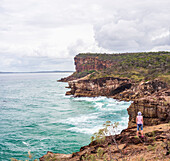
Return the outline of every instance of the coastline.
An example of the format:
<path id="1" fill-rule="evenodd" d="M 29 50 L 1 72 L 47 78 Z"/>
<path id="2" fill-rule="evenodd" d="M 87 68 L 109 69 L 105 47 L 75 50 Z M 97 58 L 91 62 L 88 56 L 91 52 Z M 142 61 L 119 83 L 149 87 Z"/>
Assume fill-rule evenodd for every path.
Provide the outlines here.
<path id="1" fill-rule="evenodd" d="M 150 140 L 153 136 L 148 133 L 154 132 L 153 128 L 157 130 L 155 137 L 156 143 L 163 142 L 169 142 L 169 130 L 170 132 L 169 124 L 167 124 L 170 120 L 170 85 L 161 79 L 157 78 L 151 80 L 147 80 L 135 81 L 132 79 L 127 77 L 113 76 L 101 76 L 98 78 L 91 78 L 96 77 L 96 70 L 100 70 L 97 73 L 99 75 L 103 69 L 108 68 L 108 64 L 114 66 L 115 66 L 115 61 L 106 60 L 108 61 L 98 60 L 99 56 L 93 55 L 91 56 L 83 54 L 83 57 L 79 56 L 79 55 L 75 57 L 76 72 L 69 76 L 58 81 L 64 82 L 68 82 L 69 86 L 65 88 L 70 88 L 71 90 L 65 93 L 68 95 L 72 95 L 75 97 L 90 97 L 105 96 L 107 97 L 125 101 L 133 101 L 128 109 L 129 119 L 128 128 L 123 130 L 120 135 L 114 135 L 117 137 L 118 143 L 121 147 L 124 154 L 126 157 L 126 151 L 131 148 L 134 150 L 132 145 L 138 146 L 136 148 L 141 150 L 142 153 L 147 151 L 148 155 L 150 153 L 147 148 L 141 149 L 141 144 L 151 145 L 155 145 L 154 140 Z M 87 146 L 82 147 L 79 152 L 74 153 L 69 155 L 59 154 L 55 154 L 49 151 L 47 154 L 40 158 L 40 161 L 44 161 L 44 158 L 48 156 L 60 158 L 62 160 L 68 160 L 72 161 L 77 160 L 82 160 L 82 157 L 88 153 L 95 156 L 97 155 L 97 150 L 100 146 L 105 152 L 105 154 L 108 154 L 108 148 L 113 142 L 110 137 L 106 137 L 106 144 L 96 144 L 96 142 L 92 142 Z M 138 111 L 141 111 L 144 117 L 144 129 L 147 130 L 151 127 L 152 131 L 145 132 L 145 136 L 143 139 L 139 138 L 135 138 L 136 132 L 136 126 L 135 119 Z M 113 145 L 113 153 L 118 153 L 117 158 L 121 160 L 120 153 L 114 147 L 116 145 Z M 134 155 L 131 149 L 128 155 L 131 157 Z M 163 153 L 167 152 L 169 148 L 163 148 Z M 166 129 L 162 131 L 161 130 L 165 125 Z M 84 76 L 83 72 L 86 72 L 85 76 Z M 155 152 L 154 157 L 157 157 Z M 91 71 L 94 69 L 95 71 Z M 91 72 L 87 72 L 86 70 Z M 115 56 L 118 57 L 119 55 Z M 81 75 L 81 77 L 78 76 Z"/>
<path id="2" fill-rule="evenodd" d="M 129 128 L 122 130 L 121 134 L 115 135 L 115 136 L 118 146 L 122 153 L 124 161 L 125 160 L 135 161 L 138 160 L 145 160 L 149 161 L 156 160 L 160 161 L 164 160 L 165 161 L 169 161 L 170 158 L 169 151 L 168 143 L 170 142 L 170 124 L 160 124 L 158 125 L 148 126 L 144 126 L 144 134 L 145 134 L 144 138 L 139 137 L 138 139 L 136 136 L 136 128 Z M 78 161 L 83 160 L 84 157 L 89 156 L 95 156 L 92 158 L 96 158 L 96 161 L 103 161 L 106 157 L 108 161 L 109 159 L 110 161 L 110 152 L 118 161 L 122 161 L 121 155 L 115 144 L 114 144 L 111 136 L 107 136 L 105 140 L 102 144 L 98 143 L 95 141 L 91 142 L 89 145 L 81 147 L 80 151 L 70 154 L 65 154 L 55 153 L 48 151 L 45 155 L 40 158 L 39 157 L 40 161 L 45 161 L 49 159 L 53 160 L 68 161 Z M 98 149 L 102 149 L 103 155 L 99 157 L 99 153 Z M 89 161 L 93 160 L 89 159 Z"/>
<path id="3" fill-rule="evenodd" d="M 126 89 L 123 94 L 118 93 L 114 96 L 110 96 L 107 94 L 105 95 L 102 91 L 102 95 L 98 94 L 94 95 L 93 90 L 84 90 L 82 83 L 86 83 L 85 88 L 90 86 L 90 84 L 95 85 L 91 80 L 79 80 L 69 81 L 69 88 L 71 88 L 71 93 L 69 90 L 65 95 L 72 95 L 76 97 L 88 97 L 105 96 L 109 98 L 113 98 L 122 101 L 133 101 L 128 110 L 129 117 L 128 128 L 123 130 L 120 134 L 116 135 L 115 134 L 117 143 L 122 152 L 124 157 L 128 160 L 134 160 L 143 158 L 149 160 L 157 159 L 158 160 L 163 160 L 168 161 L 170 158 L 168 151 L 169 151 L 169 146 L 167 149 L 161 147 L 167 147 L 166 142 L 170 142 L 170 135 L 169 115 L 170 113 L 168 111 L 170 109 L 169 103 L 165 104 L 163 102 L 167 99 L 165 92 L 169 91 L 169 87 L 165 86 L 166 87 L 161 89 L 159 85 L 152 94 L 148 94 L 144 97 L 140 97 L 136 100 L 133 95 L 132 99 L 129 99 L 129 93 L 133 91 Z M 88 154 L 90 156 L 94 155 L 97 159 L 98 152 L 97 149 L 102 148 L 108 159 L 109 159 L 109 151 L 108 149 L 111 144 L 112 151 L 111 153 L 116 157 L 118 161 L 122 159 L 120 153 L 114 144 L 110 136 L 109 135 L 106 139 L 105 143 L 100 144 L 96 142 L 92 142 L 88 145 L 80 148 L 80 151 L 70 154 L 56 154 L 52 152 L 47 152 L 47 154 L 41 157 L 39 161 L 44 161 L 48 158 L 55 158 L 59 159 L 63 161 L 79 161 Z M 136 138 L 136 125 L 135 121 L 136 113 L 140 110 L 145 116 L 149 116 L 144 118 L 144 132 L 145 138 Z M 147 82 L 146 84 L 142 82 L 140 85 L 144 85 L 144 87 L 138 85 L 134 85 L 139 89 L 144 88 L 146 93 L 146 85 L 151 84 L 151 82 Z M 160 150 L 163 155 L 159 158 L 155 149 Z M 165 84 L 156 80 L 157 84 L 164 86 Z M 167 111 L 160 110 L 158 109 L 162 107 L 166 107 Z M 137 95 L 144 95 L 141 91 Z M 99 158 L 97 160 L 101 161 L 105 158 Z M 95 80 L 98 85 L 100 83 L 96 80 Z M 126 80 L 127 84 L 130 82 Z M 102 83 L 99 85 L 103 87 Z M 154 149 L 155 145 L 158 147 Z M 89 91 L 93 93 L 91 95 Z M 163 156 L 167 156 L 164 159 Z M 158 87 L 160 90 L 157 91 Z M 101 77 L 100 81 L 103 79 Z M 101 81 L 105 83 L 107 82 Z M 148 149 L 151 148 L 152 150 Z"/>
<path id="4" fill-rule="evenodd" d="M 68 83 L 69 85 L 70 91 L 66 92 L 66 95 L 72 95 L 75 97 L 91 97 L 104 96 L 115 99 L 125 101 L 133 101 L 129 108 L 128 107 L 129 121 L 129 128 L 135 126 L 135 119 L 138 111 L 141 111 L 144 116 L 144 125 L 156 125 L 162 123 L 166 123 L 170 121 L 170 95 L 169 97 L 170 90 L 169 85 L 157 79 L 155 80 L 145 82 L 133 83 L 133 81 L 128 79 L 116 78 L 110 77 L 106 77 L 104 78 L 95 79 L 93 80 L 85 79 L 69 81 Z"/>

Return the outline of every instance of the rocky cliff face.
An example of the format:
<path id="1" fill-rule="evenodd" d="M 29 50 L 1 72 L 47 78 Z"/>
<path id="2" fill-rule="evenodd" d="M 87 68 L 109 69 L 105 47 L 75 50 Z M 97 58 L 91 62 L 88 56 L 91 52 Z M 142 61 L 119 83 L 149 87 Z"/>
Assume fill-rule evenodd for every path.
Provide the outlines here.
<path id="1" fill-rule="evenodd" d="M 132 127 L 136 125 L 135 120 L 138 111 L 141 111 L 144 117 L 144 125 L 153 125 L 162 123 L 170 121 L 170 86 L 166 83 L 158 79 L 152 80 L 146 82 L 142 81 L 141 82 L 137 81 L 137 83 L 128 78 L 112 77 L 108 77 L 110 76 L 94 79 L 89 79 L 88 74 L 85 78 L 76 79 L 74 74 L 62 80 L 64 81 L 68 81 L 69 87 L 67 87 L 72 89 L 65 94 L 68 95 L 72 95 L 76 97 L 88 97 L 105 96 L 121 100 L 130 101 L 134 101 L 128 109 L 129 117 L 129 127 Z M 79 54 L 74 58 L 75 62 L 76 69 L 76 73 L 82 73 L 86 71 L 93 71 L 91 70 L 100 71 L 104 71 L 109 68 L 116 69 L 116 66 L 120 65 L 122 60 L 126 63 L 125 59 L 131 58 L 137 60 L 133 54 L 127 55 L 126 54 L 122 55 L 119 54 L 115 55 L 103 54 L 105 55 L 97 54 L 90 54 L 84 55 Z M 143 60 L 143 56 L 147 58 L 147 54 L 139 56 L 139 60 Z M 121 71 L 125 74 L 126 70 L 125 72 L 122 67 Z M 145 69 L 146 71 L 151 69 L 146 67 Z M 137 62 L 142 66 L 139 61 Z M 151 59 L 151 56 L 147 59 Z M 154 59 L 155 62 L 157 59 Z M 152 55 L 153 57 L 156 55 Z"/>
<path id="2" fill-rule="evenodd" d="M 136 125 L 135 119 L 138 111 L 141 111 L 144 117 L 144 125 L 154 125 L 170 121 L 170 90 L 167 84 L 161 81 L 157 80 L 150 81 L 146 82 L 136 83 L 133 82 L 129 79 L 106 77 L 107 78 L 103 78 L 88 80 L 90 79 L 69 81 L 69 88 L 71 88 L 72 89 L 65 94 L 68 95 L 72 95 L 76 97 L 88 97 L 105 96 L 113 98 L 120 100 L 130 101 L 134 101 L 128 109 L 129 119 L 129 127 L 137 126 Z"/>
<path id="3" fill-rule="evenodd" d="M 69 88 L 71 88 L 71 91 L 67 92 L 66 95 L 73 95 L 77 97 L 82 97 L 80 96 L 87 97 L 105 96 L 112 96 L 121 92 L 125 90 L 125 89 L 129 89 L 131 86 L 131 82 L 129 79 L 125 79 L 109 77 L 104 77 L 106 78 L 102 78 L 90 80 L 89 79 L 85 80 L 79 80 L 69 81 Z"/>
<path id="4" fill-rule="evenodd" d="M 74 59 L 77 73 L 78 72 L 82 72 L 86 70 L 88 71 L 91 70 L 102 70 L 108 68 L 112 66 L 114 66 L 118 63 L 116 61 L 104 60 L 106 61 L 98 59 L 98 57 L 76 57 Z"/>
<path id="5" fill-rule="evenodd" d="M 138 99 L 140 100 L 135 100 L 128 109 L 129 119 L 128 127 L 135 127 L 136 125 L 136 121 L 135 119 L 138 111 L 141 111 L 143 115 L 144 119 L 144 125 L 156 125 L 161 123 L 168 122 L 170 121 L 170 104 L 164 99 L 158 100 L 161 98 L 159 97 L 155 99 L 153 98 L 155 97 L 145 97 L 147 98 Z"/>
<path id="6" fill-rule="evenodd" d="M 131 105 L 128 109 L 129 119 L 128 128 L 122 131 L 121 134 L 114 136 L 124 157 L 129 160 L 139 160 L 143 159 L 152 160 L 156 159 L 161 160 L 169 160 L 169 128 L 168 124 L 164 124 L 158 125 L 157 124 L 169 122 L 170 120 L 170 86 L 164 82 L 158 79 L 152 80 L 145 82 L 144 81 L 136 83 L 130 79 L 117 77 L 104 77 L 96 79 L 89 79 L 88 74 L 86 77 L 79 79 L 74 74 L 71 76 L 60 80 L 63 81 L 67 81 L 71 90 L 66 93 L 66 95 L 72 95 L 76 97 L 88 97 L 105 96 L 120 100 L 132 101 Z M 107 159 L 109 159 L 112 153 L 115 160 L 121 160 L 123 159 L 118 150 L 113 143 L 112 136 L 107 136 L 105 142 L 105 143 L 99 145 L 96 141 L 91 142 L 88 146 L 85 146 L 80 149 L 80 151 L 72 154 L 55 154 L 49 151 L 47 154 L 40 158 L 41 161 L 45 161 L 47 158 L 74 161 L 83 160 L 83 157 L 90 155 L 94 158 L 95 157 L 100 160 L 105 160 L 102 158 L 98 158 L 98 148 L 101 147 Z M 93 54 L 91 57 L 83 55 L 80 57 L 75 57 L 76 72 L 79 73 L 86 71 L 95 70 L 97 71 L 107 69 L 107 68 L 119 66 L 117 62 L 122 60 L 118 58 L 116 62 L 115 59 L 110 60 L 107 58 L 102 60 L 98 59 L 97 54 Z M 147 54 L 141 55 L 140 61 L 137 61 L 136 56 L 139 56 L 137 52 L 133 57 L 129 55 L 130 64 L 126 64 L 126 69 L 123 63 L 122 67 L 124 76 L 127 72 L 127 78 L 130 71 L 125 70 L 131 65 L 134 66 L 136 63 L 136 67 L 142 67 L 142 71 L 146 72 L 147 70 L 152 69 L 162 69 L 159 71 L 163 72 L 164 70 L 165 63 L 156 63 L 156 68 L 151 68 L 150 64 L 148 69 L 146 68 L 146 64 L 151 63 L 151 56 L 148 60 Z M 135 120 L 138 111 L 142 112 L 144 119 L 144 125 L 153 125 L 144 127 L 145 137 L 143 138 L 136 138 L 136 124 Z M 158 68 L 157 64 L 164 64 L 162 68 Z M 152 58 L 155 58 L 152 64 L 153 67 L 154 63 L 156 59 L 154 53 Z M 153 148 L 157 146 L 155 151 L 150 150 L 153 144 Z M 144 57 L 145 56 L 147 61 L 144 64 Z M 125 58 L 124 60 L 128 60 L 128 57 Z M 162 145 L 166 142 L 166 146 Z M 108 55 L 105 54 L 102 58 Z M 149 73 L 152 74 L 153 70 Z M 166 75 L 167 77 L 168 70 L 167 71 Z M 119 57 L 119 54 L 116 55 Z M 125 53 L 124 56 L 127 56 Z M 110 153 L 109 148 L 111 151 Z"/>

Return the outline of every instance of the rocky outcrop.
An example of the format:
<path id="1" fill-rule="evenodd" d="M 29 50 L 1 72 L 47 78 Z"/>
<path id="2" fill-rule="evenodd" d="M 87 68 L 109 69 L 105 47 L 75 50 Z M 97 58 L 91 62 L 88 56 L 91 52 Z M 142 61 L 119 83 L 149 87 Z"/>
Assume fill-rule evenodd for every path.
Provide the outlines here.
<path id="1" fill-rule="evenodd" d="M 104 77 L 106 78 L 102 78 L 90 80 L 89 79 L 85 80 L 79 80 L 69 81 L 69 88 L 71 88 L 71 91 L 69 91 L 65 94 L 68 95 L 73 95 L 77 97 L 88 97 L 105 96 L 112 96 L 121 92 L 127 89 L 131 88 L 131 82 L 129 79 L 125 79 L 109 77 Z"/>
<path id="2" fill-rule="evenodd" d="M 136 122 L 135 119 L 138 111 L 141 111 L 144 117 L 144 125 L 154 125 L 170 121 L 170 89 L 167 84 L 161 81 L 156 79 L 156 80 L 145 82 L 135 83 L 128 79 L 108 77 L 104 77 L 106 78 L 93 79 L 77 80 L 70 81 L 68 82 L 69 86 L 70 87 L 67 87 L 72 89 L 65 94 L 68 95 L 72 95 L 76 97 L 88 97 L 105 96 L 113 98 L 120 100 L 131 101 L 133 101 L 131 105 L 128 109 L 129 119 L 129 127 L 131 127 L 136 126 Z"/>
<path id="3" fill-rule="evenodd" d="M 165 52 L 151 53 L 121 54 L 112 54 L 111 56 L 106 54 L 80 54 L 74 58 L 75 62 L 76 70 L 75 74 L 60 80 L 63 81 L 68 82 L 70 90 L 65 95 L 72 95 L 76 97 L 86 97 L 107 96 L 118 100 L 133 101 L 128 109 L 129 119 L 128 128 L 122 131 L 120 135 L 111 136 L 107 136 L 104 143 L 100 144 L 95 141 L 92 142 L 88 145 L 80 148 L 79 152 L 66 155 L 64 154 L 57 154 L 50 152 L 40 158 L 40 161 L 44 161 L 47 159 L 77 161 L 85 159 L 90 160 L 87 158 L 97 158 L 97 160 L 104 160 L 104 156 L 99 159 L 99 148 L 101 148 L 106 159 L 105 160 L 111 160 L 111 156 L 116 160 L 121 160 L 125 159 L 134 161 L 139 160 L 169 160 L 169 146 L 170 136 L 169 138 L 170 129 L 168 124 L 162 124 L 170 121 L 170 86 L 164 82 L 158 79 L 152 80 L 146 82 L 142 81 L 137 83 L 129 79 L 130 70 L 129 66 L 136 68 L 141 68 L 141 72 L 140 74 L 140 70 L 135 72 L 134 76 L 143 76 L 141 73 L 148 72 L 148 75 L 145 75 L 145 78 L 152 78 L 154 72 L 158 75 L 162 71 L 167 77 L 168 69 L 168 57 L 165 59 Z M 104 77 L 96 79 L 89 79 L 87 74 L 83 79 L 75 75 L 88 71 L 104 71 L 111 67 L 114 71 L 118 66 L 117 72 L 113 73 L 114 76 L 122 72 L 123 77 L 127 77 L 129 78 L 111 77 Z M 142 112 L 144 119 L 144 132 L 145 134 L 144 138 L 136 138 L 136 124 L 135 119 L 138 111 Z M 114 146 L 115 142 L 112 137 L 114 137 L 118 145 Z M 161 62 L 159 56 L 163 56 L 161 60 L 166 60 L 166 61 Z M 158 68 L 158 63 L 161 66 Z M 155 57 L 156 53 L 158 57 Z M 158 73 L 154 71 L 160 71 Z M 119 146 L 119 150 L 116 146 Z"/>
<path id="4" fill-rule="evenodd" d="M 150 127 L 145 126 L 145 135 L 142 139 L 142 137 L 136 137 L 136 128 L 132 128 L 124 129 L 121 133 L 121 134 L 113 136 L 106 136 L 105 140 L 101 143 L 96 141 L 92 141 L 89 145 L 81 147 L 80 151 L 72 153 L 73 154 L 61 154 L 49 152 L 45 155 L 38 159 L 41 161 L 51 160 L 70 161 L 93 160 L 100 161 L 107 160 L 111 160 L 111 158 L 114 158 L 114 160 L 122 161 L 123 160 L 128 160 L 132 161 L 141 160 L 150 160 L 148 161 L 156 160 L 163 161 L 161 160 L 168 161 L 169 161 L 170 157 L 169 152 L 170 146 L 169 148 L 170 139 L 169 135 L 170 133 L 170 129 L 168 124 L 160 124 L 162 125 L 158 125 Z"/>
<path id="5" fill-rule="evenodd" d="M 170 121 L 170 105 L 169 103 L 164 100 L 166 99 L 159 100 L 159 98 L 157 99 L 156 100 L 150 97 L 147 97 L 142 99 L 136 100 L 134 101 L 128 109 L 129 119 L 129 124 L 128 122 L 129 127 L 133 127 L 136 126 L 136 121 L 135 119 L 138 111 L 141 111 L 143 115 L 144 119 L 144 125 L 156 125 L 161 123 L 168 122 Z"/>
<path id="6" fill-rule="evenodd" d="M 155 81 L 149 81 L 145 83 L 143 82 L 139 84 L 137 88 L 134 88 L 134 93 L 132 96 L 134 101 L 128 109 L 129 119 L 129 127 L 137 126 L 136 125 L 136 121 L 135 119 L 138 111 L 141 111 L 143 115 L 144 119 L 144 125 L 154 125 L 170 121 L 170 89 L 167 84 L 163 82 L 158 80 L 153 80 Z"/>
<path id="7" fill-rule="evenodd" d="M 100 60 L 97 56 L 95 57 L 89 57 L 91 56 L 87 57 L 89 56 L 85 57 L 77 57 L 77 55 L 74 59 L 77 73 L 78 72 L 82 72 L 86 70 L 88 71 L 91 70 L 103 70 L 107 68 L 110 68 L 112 66 L 116 66 L 117 62 L 116 61 L 106 60 Z"/>
<path id="8" fill-rule="evenodd" d="M 56 81 L 60 82 L 66 82 L 78 79 L 72 75 L 74 74 L 71 75 L 67 77 L 63 78 L 60 78 L 62 79 Z"/>

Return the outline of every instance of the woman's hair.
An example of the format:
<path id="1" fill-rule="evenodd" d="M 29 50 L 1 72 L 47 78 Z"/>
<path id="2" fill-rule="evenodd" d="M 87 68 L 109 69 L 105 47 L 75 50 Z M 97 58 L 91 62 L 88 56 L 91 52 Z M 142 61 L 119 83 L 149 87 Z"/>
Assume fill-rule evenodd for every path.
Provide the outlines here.
<path id="1" fill-rule="evenodd" d="M 139 111 L 138 114 L 139 116 L 143 114 Z"/>

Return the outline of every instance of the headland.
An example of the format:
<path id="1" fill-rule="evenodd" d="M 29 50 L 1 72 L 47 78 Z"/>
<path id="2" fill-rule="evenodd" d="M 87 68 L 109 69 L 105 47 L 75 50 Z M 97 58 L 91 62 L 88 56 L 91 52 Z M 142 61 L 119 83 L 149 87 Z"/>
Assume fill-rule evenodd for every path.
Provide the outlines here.
<path id="1" fill-rule="evenodd" d="M 128 128 L 122 131 L 121 134 L 115 136 L 115 137 L 124 157 L 131 160 L 136 160 L 135 155 L 139 159 L 143 158 L 148 160 L 152 160 L 156 158 L 159 160 L 165 159 L 163 160 L 169 159 L 169 154 L 170 128 L 169 124 L 170 118 L 170 52 L 160 51 L 162 52 L 148 52 L 134 53 L 112 54 L 84 53 L 79 54 L 74 58 L 76 70 L 72 75 L 66 78 L 63 78 L 58 81 L 68 82 L 68 88 L 72 89 L 65 94 L 68 95 L 72 95 L 76 97 L 90 97 L 105 96 L 111 98 L 118 99 L 116 100 L 132 101 L 132 103 L 128 109 L 129 119 Z M 94 141 L 87 146 L 81 148 L 80 151 L 69 155 L 60 154 L 56 154 L 49 152 L 39 160 L 43 161 L 47 157 L 51 156 L 51 158 L 55 157 L 61 160 L 82 160 L 83 157 L 87 155 L 94 155 L 94 159 L 98 155 L 97 148 L 102 148 L 104 154 L 106 154 L 106 158 L 112 156 L 118 160 L 122 160 L 120 153 L 114 144 L 112 139 L 108 136 L 103 144 L 100 144 Z M 144 126 L 145 138 L 136 138 L 136 124 L 135 119 L 138 111 L 142 112 L 144 119 Z M 107 150 L 111 146 L 112 151 Z M 98 161 L 104 159 L 98 157 Z M 148 146 L 152 146 L 150 151 Z M 158 155 L 157 151 L 162 152 Z"/>

